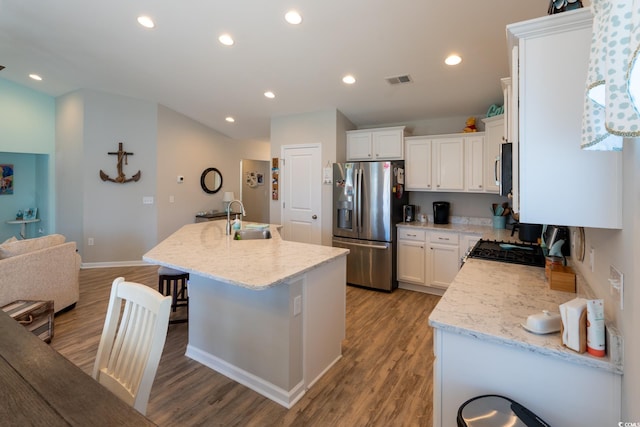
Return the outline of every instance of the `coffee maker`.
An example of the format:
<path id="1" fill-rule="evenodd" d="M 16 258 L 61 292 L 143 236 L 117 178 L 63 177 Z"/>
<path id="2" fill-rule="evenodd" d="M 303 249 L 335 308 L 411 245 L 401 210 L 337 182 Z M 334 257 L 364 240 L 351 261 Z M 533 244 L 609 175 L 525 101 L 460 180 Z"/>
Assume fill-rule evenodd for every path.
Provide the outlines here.
<path id="1" fill-rule="evenodd" d="M 434 224 L 448 224 L 450 204 L 449 202 L 441 201 L 433 202 L 433 208 Z"/>
<path id="2" fill-rule="evenodd" d="M 403 221 L 406 222 L 412 222 L 416 220 L 416 206 L 414 205 L 404 205 L 403 208 Z"/>

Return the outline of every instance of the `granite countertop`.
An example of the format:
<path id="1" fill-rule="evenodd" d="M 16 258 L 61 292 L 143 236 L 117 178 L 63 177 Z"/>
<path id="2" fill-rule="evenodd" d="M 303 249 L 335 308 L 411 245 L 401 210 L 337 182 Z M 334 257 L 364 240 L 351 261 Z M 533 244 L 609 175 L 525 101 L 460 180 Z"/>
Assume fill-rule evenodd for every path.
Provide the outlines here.
<path id="1" fill-rule="evenodd" d="M 466 222 L 443 224 L 436 224 L 430 221 L 424 223 L 418 222 L 402 222 L 397 224 L 397 227 L 408 227 L 428 230 L 449 231 L 461 233 L 478 234 L 482 239 L 491 240 L 495 240 L 509 242 L 521 242 L 518 238 L 518 233 L 511 237 L 512 232 L 511 228 L 503 229 L 495 229 L 490 225 L 486 225 L 474 223 L 464 223 Z"/>
<path id="2" fill-rule="evenodd" d="M 225 235 L 226 220 L 218 220 L 185 225 L 145 254 L 143 260 L 231 284 L 255 290 L 266 289 L 342 256 L 346 256 L 349 251 L 345 249 L 287 241 L 282 240 L 278 231 L 280 227 L 276 225 L 268 225 L 273 238 L 262 240 L 234 240 L 232 235 Z M 249 223 L 243 221 L 243 228 Z"/>
<path id="3" fill-rule="evenodd" d="M 475 259 L 468 259 L 429 317 L 429 324 L 438 329 L 524 350 L 615 373 L 622 374 L 622 360 L 613 360 L 611 354 L 621 354 L 620 349 L 608 348 L 608 356 L 601 358 L 592 356 L 587 353 L 580 354 L 562 346 L 560 332 L 543 335 L 538 335 L 525 331 L 520 325 L 526 322 L 528 316 L 546 310 L 558 314 L 560 304 L 575 298 L 577 294 L 551 290 L 546 282 L 543 268 Z M 589 291 L 588 286 L 579 277 L 578 284 L 579 293 Z"/>

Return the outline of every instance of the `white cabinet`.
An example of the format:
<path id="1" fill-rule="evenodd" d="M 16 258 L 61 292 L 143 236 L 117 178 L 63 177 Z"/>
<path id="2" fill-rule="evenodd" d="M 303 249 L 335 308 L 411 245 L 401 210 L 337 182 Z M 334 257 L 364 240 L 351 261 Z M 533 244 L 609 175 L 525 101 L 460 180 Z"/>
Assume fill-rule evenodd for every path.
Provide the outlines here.
<path id="1" fill-rule="evenodd" d="M 465 138 L 465 174 L 465 190 L 468 192 L 481 192 L 485 191 L 484 178 L 484 172 L 485 168 L 484 161 L 484 154 L 485 138 L 482 136 L 471 136 Z"/>
<path id="2" fill-rule="evenodd" d="M 433 169 L 434 173 L 433 178 L 435 189 L 441 191 L 464 191 L 464 138 L 460 136 L 437 138 L 432 139 Z"/>
<path id="3" fill-rule="evenodd" d="M 484 154 L 485 158 L 484 163 L 484 188 L 485 192 L 494 193 L 499 193 L 500 189 L 501 171 L 501 165 L 500 152 L 501 144 L 505 142 L 505 124 L 504 115 L 501 115 L 483 119 L 485 126 Z"/>
<path id="4" fill-rule="evenodd" d="M 402 160 L 404 157 L 404 138 L 405 126 L 386 128 L 347 131 L 347 161 L 370 160 Z"/>
<path id="5" fill-rule="evenodd" d="M 459 234 L 455 232 L 442 232 L 432 231 L 430 234 L 430 239 L 427 268 L 430 272 L 430 285 L 435 287 L 444 288 L 448 287 L 455 277 L 460 267 L 459 248 Z"/>
<path id="6" fill-rule="evenodd" d="M 470 251 L 481 238 L 482 236 L 478 234 L 462 234 L 461 232 L 460 236 L 459 253 L 459 258 L 462 259 L 466 255 L 468 251 Z"/>
<path id="7" fill-rule="evenodd" d="M 453 231 L 425 230 L 416 227 L 398 227 L 397 256 L 397 279 L 401 288 L 441 295 L 448 286 L 452 282 L 460 267 L 459 243 L 460 233 Z"/>
<path id="8" fill-rule="evenodd" d="M 459 406 L 469 398 L 492 393 L 507 396 L 523 404 L 551 425 L 558 426 L 616 426 L 620 419 L 621 376 L 604 370 L 566 361 L 552 356 L 502 344 L 497 341 L 459 334 L 434 327 L 434 379 L 433 426 L 447 427 L 456 425 L 456 417 Z"/>
<path id="9" fill-rule="evenodd" d="M 455 134 L 405 137 L 405 166 L 406 190 L 413 191 L 484 192 L 485 146 L 485 133 L 470 133 L 468 134 Z"/>
<path id="10" fill-rule="evenodd" d="M 513 95 L 520 98 L 511 105 L 519 105 L 517 125 L 519 140 L 514 142 L 519 153 L 519 198 L 520 218 L 521 222 L 604 228 L 622 228 L 622 154 L 618 152 L 591 152 L 580 149 L 583 105 L 592 29 L 592 13 L 587 7 L 570 13 L 559 14 L 507 26 L 510 47 L 517 47 L 517 53 L 511 58 L 514 70 L 512 75 Z"/>
<path id="11" fill-rule="evenodd" d="M 414 284 L 421 285 L 425 285 L 425 268 L 426 262 L 425 251 L 425 231 L 406 228 L 402 228 L 398 230 L 397 265 L 397 280 Z"/>
<path id="12" fill-rule="evenodd" d="M 431 139 L 428 137 L 410 137 L 405 139 L 405 153 L 406 157 L 405 164 L 405 186 L 406 190 L 432 190 L 432 158 L 431 154 L 432 148 Z"/>

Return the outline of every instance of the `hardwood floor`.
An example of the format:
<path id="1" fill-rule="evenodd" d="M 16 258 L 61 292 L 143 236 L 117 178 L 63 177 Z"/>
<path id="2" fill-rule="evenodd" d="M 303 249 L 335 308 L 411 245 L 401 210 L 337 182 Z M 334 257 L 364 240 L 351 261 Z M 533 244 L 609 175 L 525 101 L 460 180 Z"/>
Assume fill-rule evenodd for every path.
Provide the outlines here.
<path id="1" fill-rule="evenodd" d="M 151 420 L 163 426 L 432 426 L 432 373 L 433 353 L 432 330 L 428 325 L 428 316 L 440 297 L 398 289 L 390 294 L 350 287 L 347 291 L 347 308 L 346 339 L 343 343 L 343 357 L 302 398 L 292 409 L 288 410 L 253 391 L 184 356 L 187 342 L 188 323 L 170 324 L 166 343 L 150 397 L 147 415 Z M 87 269 L 80 270 L 80 300 L 75 309 L 55 317 L 55 335 L 51 346 L 86 372 L 91 373 L 106 312 L 111 283 L 115 277 L 122 276 L 126 279 L 157 288 L 157 266 Z"/>

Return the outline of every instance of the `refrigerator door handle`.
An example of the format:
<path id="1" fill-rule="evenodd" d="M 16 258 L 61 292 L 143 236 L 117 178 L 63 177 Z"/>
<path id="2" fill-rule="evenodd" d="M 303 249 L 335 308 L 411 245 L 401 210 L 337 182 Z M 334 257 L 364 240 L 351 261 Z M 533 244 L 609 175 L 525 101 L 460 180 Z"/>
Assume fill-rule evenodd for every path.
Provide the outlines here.
<path id="1" fill-rule="evenodd" d="M 355 170 L 356 180 L 356 227 L 357 233 L 361 233 L 362 217 L 362 170 L 358 168 Z"/>
<path id="2" fill-rule="evenodd" d="M 347 246 L 351 246 L 367 248 L 372 249 L 386 250 L 390 248 L 388 246 L 380 245 L 374 245 L 355 243 L 350 242 L 338 241 L 334 240 L 333 242 L 339 244 L 341 244 Z"/>

